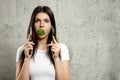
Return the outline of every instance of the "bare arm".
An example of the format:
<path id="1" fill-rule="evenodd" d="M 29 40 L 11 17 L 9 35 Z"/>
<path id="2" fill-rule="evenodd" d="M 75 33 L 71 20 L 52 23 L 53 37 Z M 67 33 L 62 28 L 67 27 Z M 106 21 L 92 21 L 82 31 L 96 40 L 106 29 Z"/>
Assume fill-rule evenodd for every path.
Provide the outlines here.
<path id="1" fill-rule="evenodd" d="M 69 64 L 69 60 L 67 60 L 61 61 L 59 56 L 61 48 L 60 46 L 55 39 L 54 35 L 53 38 L 53 40 L 50 45 L 49 43 L 47 46 L 51 46 L 51 50 L 53 54 L 54 64 L 55 62 L 55 66 L 56 78 L 55 76 L 56 80 L 70 80 L 70 69 L 69 71 L 70 67 Z"/>
<path id="2" fill-rule="evenodd" d="M 25 59 L 23 65 L 21 69 L 20 68 L 20 62 L 17 62 L 16 65 L 16 80 L 29 80 L 29 69 L 30 59 Z"/>
<path id="3" fill-rule="evenodd" d="M 69 61 L 68 60 L 62 61 L 61 62 L 59 58 L 56 59 L 54 59 L 55 65 L 56 76 L 56 80 L 70 80 L 70 70 Z"/>
<path id="4" fill-rule="evenodd" d="M 16 64 L 16 80 L 31 80 L 29 79 L 29 75 L 30 61 L 31 57 L 33 53 L 33 47 L 34 43 L 29 41 L 30 35 L 25 45 L 24 46 L 24 54 L 25 56 L 23 64 L 21 68 L 20 67 L 20 62 L 19 60 Z M 30 53 L 32 54 L 29 54 Z"/>

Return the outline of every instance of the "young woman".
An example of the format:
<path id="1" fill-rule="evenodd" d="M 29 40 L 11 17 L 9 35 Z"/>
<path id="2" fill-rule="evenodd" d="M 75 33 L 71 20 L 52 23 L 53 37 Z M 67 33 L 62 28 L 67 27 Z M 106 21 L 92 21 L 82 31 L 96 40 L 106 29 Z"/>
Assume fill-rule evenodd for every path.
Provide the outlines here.
<path id="1" fill-rule="evenodd" d="M 37 6 L 34 10 L 31 17 L 30 23 L 28 29 L 27 36 L 27 40 L 25 44 L 18 48 L 16 58 L 16 80 L 70 80 L 70 72 L 69 59 L 69 55 L 67 46 L 65 44 L 59 43 L 58 42 L 56 38 L 56 26 L 54 16 L 52 11 L 49 7 L 45 6 Z"/>

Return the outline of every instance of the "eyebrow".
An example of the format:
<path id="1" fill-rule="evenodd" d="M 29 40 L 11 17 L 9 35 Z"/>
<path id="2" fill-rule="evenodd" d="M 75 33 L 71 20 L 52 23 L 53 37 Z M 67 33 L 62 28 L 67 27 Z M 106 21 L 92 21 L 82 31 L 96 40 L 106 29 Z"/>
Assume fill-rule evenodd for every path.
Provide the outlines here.
<path id="1" fill-rule="evenodd" d="M 45 19 L 49 20 L 49 18 L 45 18 L 44 20 L 47 20 Z M 39 18 L 35 18 L 35 19 L 39 19 L 40 20 Z"/>

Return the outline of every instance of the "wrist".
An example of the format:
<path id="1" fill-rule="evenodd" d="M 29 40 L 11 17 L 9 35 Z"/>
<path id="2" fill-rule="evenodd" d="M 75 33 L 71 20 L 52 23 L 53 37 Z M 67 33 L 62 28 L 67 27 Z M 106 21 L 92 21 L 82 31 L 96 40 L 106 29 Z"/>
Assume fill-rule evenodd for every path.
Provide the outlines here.
<path id="1" fill-rule="evenodd" d="M 55 61 L 60 61 L 60 57 L 59 56 L 55 56 L 53 55 L 54 62 Z"/>
<path id="2" fill-rule="evenodd" d="M 30 61 L 30 58 L 29 57 L 25 57 L 24 61 Z"/>
<path id="3" fill-rule="evenodd" d="M 53 53 L 52 56 L 54 60 L 60 60 L 60 56 L 59 55 L 61 54 L 57 53 Z"/>

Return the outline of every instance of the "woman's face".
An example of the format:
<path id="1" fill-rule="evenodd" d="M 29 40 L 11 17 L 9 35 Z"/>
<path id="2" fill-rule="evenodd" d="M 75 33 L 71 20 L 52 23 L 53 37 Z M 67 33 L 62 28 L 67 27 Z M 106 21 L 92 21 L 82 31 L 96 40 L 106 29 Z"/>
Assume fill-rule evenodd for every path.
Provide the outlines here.
<path id="1" fill-rule="evenodd" d="M 38 37 L 40 38 L 44 38 L 48 36 L 51 29 L 51 22 L 49 16 L 45 13 L 43 12 L 41 12 L 37 14 L 35 18 L 35 23 L 34 24 L 35 30 L 37 34 Z M 43 29 L 45 32 L 45 34 L 43 35 L 39 35 L 37 32 L 37 31 L 39 28 Z"/>

